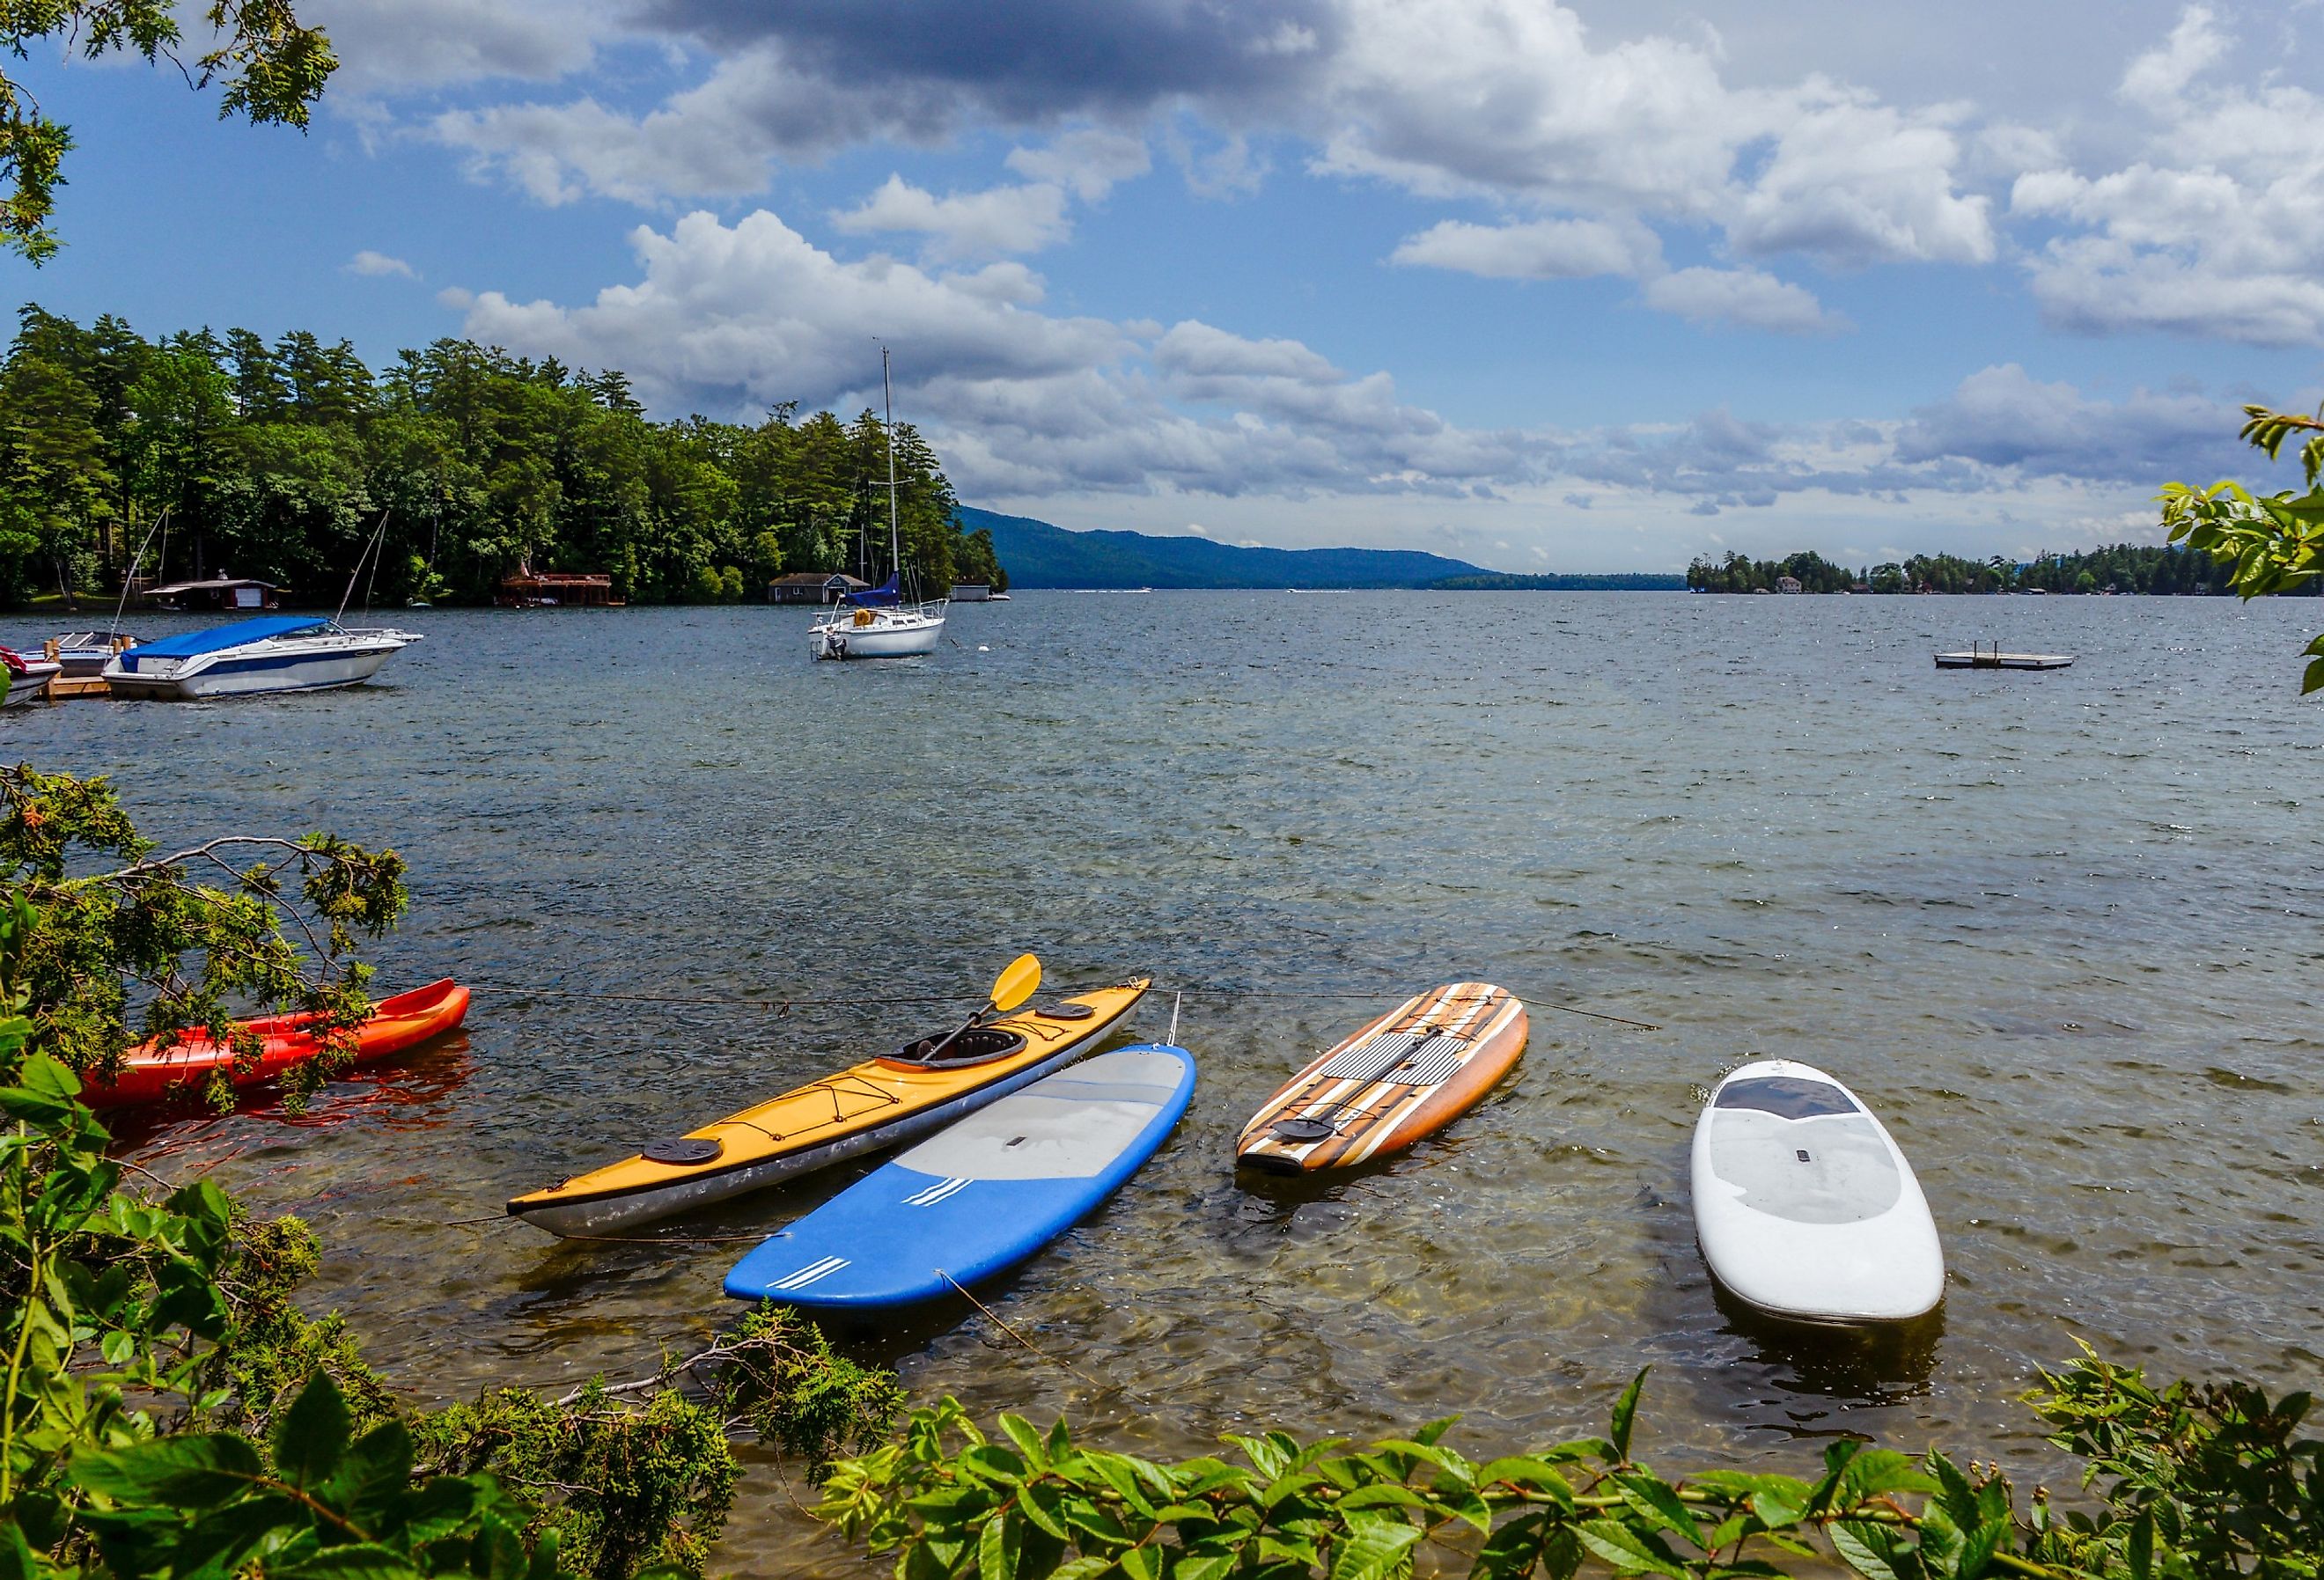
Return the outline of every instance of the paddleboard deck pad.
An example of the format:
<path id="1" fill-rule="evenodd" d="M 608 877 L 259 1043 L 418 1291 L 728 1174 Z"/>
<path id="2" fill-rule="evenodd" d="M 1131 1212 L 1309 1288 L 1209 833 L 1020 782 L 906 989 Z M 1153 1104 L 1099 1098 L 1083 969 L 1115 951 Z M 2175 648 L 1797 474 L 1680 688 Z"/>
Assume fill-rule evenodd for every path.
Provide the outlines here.
<path id="1" fill-rule="evenodd" d="M 1765 1060 L 1745 1066 L 1722 1079 L 1696 1126 L 1692 1150 L 1692 1195 L 1700 1243 L 1715 1278 L 1733 1295 L 1764 1312 L 1798 1321 L 1841 1324 L 1909 1320 L 1932 1310 L 1944 1295 L 1944 1270 L 1939 1234 L 1911 1166 L 1884 1126 L 1845 1086 L 1819 1069 L 1794 1061 Z"/>
<path id="2" fill-rule="evenodd" d="M 1522 1003 L 1502 988 L 1483 983 L 1455 983 L 1419 994 L 1323 1053 L 1276 1092 L 1245 1126 L 1237 1145 L 1238 1163 L 1268 1171 L 1293 1174 L 1356 1165 L 1395 1152 L 1435 1132 L 1479 1102 L 1517 1060 L 1526 1048 L 1530 1022 Z"/>
<path id="3" fill-rule="evenodd" d="M 1067 998 L 1056 1012 L 1030 1008 L 994 1019 L 940 1049 L 942 1035 L 920 1039 L 892 1055 L 870 1059 L 678 1136 L 650 1142 L 637 1154 L 509 1201 L 509 1214 L 559 1235 L 592 1237 L 738 1196 L 846 1159 L 923 1136 L 1060 1068 L 1089 1051 L 1148 990 L 1148 978 Z"/>
<path id="4" fill-rule="evenodd" d="M 1020 1263 L 1061 1234 L 1120 1187 L 1162 1144 L 1188 1106 L 1194 1083 L 1194 1064 L 1185 1050 L 1165 1045 L 1141 1045 L 1096 1056 L 1036 1081 L 920 1142 L 756 1247 L 728 1273 L 724 1288 L 730 1296 L 822 1308 L 866 1310 L 905 1306 L 936 1298 Z"/>

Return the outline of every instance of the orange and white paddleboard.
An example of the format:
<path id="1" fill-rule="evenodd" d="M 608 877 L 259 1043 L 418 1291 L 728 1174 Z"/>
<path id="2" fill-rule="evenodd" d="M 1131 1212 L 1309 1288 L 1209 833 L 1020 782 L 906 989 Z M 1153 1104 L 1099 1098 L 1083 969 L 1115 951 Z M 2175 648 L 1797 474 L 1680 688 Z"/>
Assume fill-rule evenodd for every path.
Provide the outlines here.
<path id="1" fill-rule="evenodd" d="M 1326 1051 L 1276 1092 L 1246 1125 L 1237 1144 L 1238 1163 L 1268 1171 L 1295 1173 L 1353 1166 L 1392 1153 L 1434 1132 L 1477 1104 L 1523 1054 L 1530 1024 L 1522 1003 L 1500 987 L 1480 983 L 1454 983 L 1421 993 Z"/>

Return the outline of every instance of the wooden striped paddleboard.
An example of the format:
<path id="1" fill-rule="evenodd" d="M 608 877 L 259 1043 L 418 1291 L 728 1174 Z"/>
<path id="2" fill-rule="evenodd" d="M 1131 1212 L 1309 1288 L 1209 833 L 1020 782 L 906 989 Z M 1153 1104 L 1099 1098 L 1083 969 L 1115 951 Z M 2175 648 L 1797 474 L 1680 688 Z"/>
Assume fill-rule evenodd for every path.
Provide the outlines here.
<path id="1" fill-rule="evenodd" d="M 1418 995 L 1326 1051 L 1276 1092 L 1245 1126 L 1237 1146 L 1238 1163 L 1273 1172 L 1297 1173 L 1357 1165 L 1395 1152 L 1434 1132 L 1480 1102 L 1524 1053 L 1529 1020 L 1521 1003 L 1501 987 L 1481 983 L 1454 983 Z"/>

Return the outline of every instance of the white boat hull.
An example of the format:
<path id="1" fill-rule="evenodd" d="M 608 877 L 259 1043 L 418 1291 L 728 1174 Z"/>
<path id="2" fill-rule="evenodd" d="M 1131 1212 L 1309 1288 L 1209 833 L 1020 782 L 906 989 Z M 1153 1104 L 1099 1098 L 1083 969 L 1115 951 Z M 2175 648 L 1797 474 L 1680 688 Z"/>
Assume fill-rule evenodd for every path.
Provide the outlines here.
<path id="1" fill-rule="evenodd" d="M 9 679 L 5 699 L 0 699 L 0 707 L 18 705 L 45 696 L 48 681 L 60 671 L 61 666 L 52 661 L 27 659 L 23 673 L 8 670 Z"/>
<path id="2" fill-rule="evenodd" d="M 942 638 L 944 616 L 908 614 L 900 618 L 882 614 L 869 624 L 856 625 L 843 618 L 820 622 L 810 629 L 811 643 L 816 658 L 837 660 L 894 658 L 922 655 L 934 651 Z"/>
<path id="3" fill-rule="evenodd" d="M 114 697 L 169 700 L 198 700 L 221 697 L 318 690 L 360 684 L 371 679 L 408 641 L 401 636 L 318 651 L 229 650 L 147 670 L 131 670 L 117 659 L 104 671 Z"/>

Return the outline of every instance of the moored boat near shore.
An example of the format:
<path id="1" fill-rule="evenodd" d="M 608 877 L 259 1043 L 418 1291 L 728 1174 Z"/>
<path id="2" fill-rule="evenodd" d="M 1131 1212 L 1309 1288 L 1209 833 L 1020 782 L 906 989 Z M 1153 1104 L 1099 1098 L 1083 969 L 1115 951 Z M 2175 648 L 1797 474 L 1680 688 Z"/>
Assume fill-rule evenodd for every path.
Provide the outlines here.
<path id="1" fill-rule="evenodd" d="M 420 637 L 414 633 L 384 628 L 350 630 L 321 616 L 264 616 L 171 637 L 118 651 L 102 671 L 115 697 L 192 701 L 214 697 L 322 689 L 355 685 L 368 680 L 391 657 Z"/>
<path id="2" fill-rule="evenodd" d="M 28 656 L 0 647 L 0 663 L 5 663 L 7 678 L 5 695 L 0 698 L 0 707 L 13 706 L 45 696 L 50 681 L 60 672 L 62 667 L 53 660 Z"/>
<path id="3" fill-rule="evenodd" d="M 325 1040 L 314 1031 L 320 1016 L 300 1012 L 251 1021 L 236 1029 L 258 1040 L 257 1057 L 238 1064 L 232 1039 L 216 1039 L 198 1030 L 165 1050 L 149 1043 L 130 1049 L 114 1080 L 87 1086 L 82 1098 L 93 1107 L 105 1108 L 158 1101 L 206 1086 L 216 1072 L 226 1069 L 230 1084 L 238 1088 L 271 1080 L 325 1052 Z M 355 1065 L 382 1059 L 460 1028 L 470 1003 L 470 992 L 449 978 L 380 1001 L 353 1035 Z"/>

